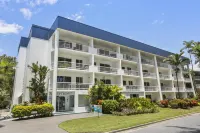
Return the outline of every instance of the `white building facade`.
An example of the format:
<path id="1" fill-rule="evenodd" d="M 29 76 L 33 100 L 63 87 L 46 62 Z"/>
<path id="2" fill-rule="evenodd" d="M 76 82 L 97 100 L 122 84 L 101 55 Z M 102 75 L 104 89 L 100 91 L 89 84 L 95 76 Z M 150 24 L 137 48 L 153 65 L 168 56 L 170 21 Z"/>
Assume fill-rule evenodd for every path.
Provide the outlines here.
<path id="1" fill-rule="evenodd" d="M 28 38 L 21 37 L 18 54 L 18 65 L 16 71 L 13 100 L 13 104 L 17 104 L 23 101 L 30 101 L 30 93 L 27 87 L 32 76 L 30 71 L 27 66 L 37 62 L 42 65 L 48 66 L 50 70 L 46 79 L 47 95 L 48 102 L 52 103 L 55 109 L 55 112 L 69 112 L 74 113 L 89 112 L 89 101 L 86 97 L 88 93 L 88 89 L 92 87 L 97 80 L 102 81 L 106 84 L 117 85 L 124 89 L 122 91 L 126 98 L 137 97 L 144 97 L 152 99 L 154 101 L 165 99 L 172 99 L 176 98 L 177 92 L 176 82 L 173 69 L 169 64 L 163 63 L 163 59 L 172 54 L 172 53 L 126 38 L 86 25 L 58 16 L 54 23 L 50 29 L 34 25 L 32 27 Z M 182 99 L 196 95 L 195 94 L 191 76 L 187 71 L 180 66 L 179 81 L 179 86 Z"/>

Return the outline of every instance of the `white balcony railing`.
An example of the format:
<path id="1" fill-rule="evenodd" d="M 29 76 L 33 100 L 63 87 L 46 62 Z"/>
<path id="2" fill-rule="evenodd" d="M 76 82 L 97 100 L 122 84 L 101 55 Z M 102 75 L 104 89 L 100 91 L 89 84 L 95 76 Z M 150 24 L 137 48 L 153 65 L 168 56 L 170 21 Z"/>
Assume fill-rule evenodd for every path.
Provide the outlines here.
<path id="1" fill-rule="evenodd" d="M 130 70 L 124 70 L 124 74 L 126 75 L 130 75 L 139 76 L 139 72 L 138 71 Z"/>
<path id="2" fill-rule="evenodd" d="M 74 50 L 78 51 L 87 52 L 89 51 L 89 46 L 80 44 L 79 43 L 73 44 L 71 42 L 59 41 L 59 48 L 62 48 Z"/>
<path id="3" fill-rule="evenodd" d="M 58 82 L 57 85 L 57 89 L 60 90 L 88 90 L 90 85 L 92 84 L 88 83 L 78 83 L 64 82 Z"/>
<path id="4" fill-rule="evenodd" d="M 126 85 L 125 87 L 127 92 L 133 92 L 142 91 L 142 87 L 139 85 Z"/>
<path id="5" fill-rule="evenodd" d="M 161 86 L 161 91 L 172 91 L 173 89 L 173 87 Z"/>
<path id="6" fill-rule="evenodd" d="M 186 87 L 185 90 L 187 92 L 192 92 L 194 90 L 190 87 Z"/>
<path id="7" fill-rule="evenodd" d="M 171 79 L 171 76 L 169 75 L 159 74 L 160 79 L 167 79 L 165 80 Z"/>
<path id="8" fill-rule="evenodd" d="M 195 80 L 200 80 L 200 76 L 194 76 Z"/>
<path id="9" fill-rule="evenodd" d="M 107 67 L 101 66 L 96 66 L 98 67 L 98 71 L 101 72 L 108 73 L 112 73 L 117 74 L 118 70 L 118 68 Z"/>
<path id="10" fill-rule="evenodd" d="M 58 68 L 64 68 L 71 69 L 84 70 L 88 70 L 89 68 L 89 64 L 85 64 L 72 62 L 64 61 L 58 61 Z"/>
<path id="11" fill-rule="evenodd" d="M 156 78 L 156 73 L 143 72 L 143 77 L 145 77 Z"/>
<path id="12" fill-rule="evenodd" d="M 165 63 L 160 62 L 156 63 L 158 64 L 158 68 L 159 67 L 169 68 L 169 65 Z"/>
<path id="13" fill-rule="evenodd" d="M 179 92 L 185 92 L 185 88 L 183 87 L 179 87 Z M 175 91 L 178 92 L 178 87 L 175 87 Z"/>
<path id="14" fill-rule="evenodd" d="M 196 84 L 196 87 L 199 88 L 200 88 L 200 84 Z"/>
<path id="15" fill-rule="evenodd" d="M 123 54 L 123 59 L 126 60 L 131 61 L 138 62 L 138 58 L 136 56 L 132 56 L 125 54 Z"/>
<path id="16" fill-rule="evenodd" d="M 141 60 L 142 64 L 155 65 L 153 60 L 142 58 Z"/>
<path id="17" fill-rule="evenodd" d="M 158 86 L 143 86 L 145 87 L 145 91 L 158 91 Z"/>
<path id="18" fill-rule="evenodd" d="M 187 77 L 188 78 L 184 77 L 184 80 L 190 82 L 191 80 L 191 79 Z"/>
<path id="19" fill-rule="evenodd" d="M 117 58 L 117 52 L 106 50 L 98 48 L 97 49 L 97 54 L 110 57 Z"/>

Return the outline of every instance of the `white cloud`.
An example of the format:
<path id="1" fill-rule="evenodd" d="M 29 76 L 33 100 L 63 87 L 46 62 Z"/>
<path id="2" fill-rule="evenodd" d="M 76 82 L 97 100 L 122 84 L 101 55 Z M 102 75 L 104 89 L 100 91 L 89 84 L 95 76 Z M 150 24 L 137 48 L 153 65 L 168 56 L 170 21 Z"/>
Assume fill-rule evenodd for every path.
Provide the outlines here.
<path id="1" fill-rule="evenodd" d="M 91 6 L 91 4 L 87 3 L 89 4 L 85 4 L 85 6 Z"/>
<path id="2" fill-rule="evenodd" d="M 30 9 L 26 8 L 21 8 L 20 11 L 23 15 L 25 19 L 30 20 L 32 16 L 32 11 L 31 13 Z"/>
<path id="3" fill-rule="evenodd" d="M 11 33 L 18 34 L 20 30 L 21 31 L 23 28 L 23 27 L 17 24 L 13 23 L 14 24 L 9 24 L 4 21 L 5 20 L 0 20 L 0 34 L 7 34 Z"/>
<path id="4" fill-rule="evenodd" d="M 163 24 L 164 22 L 164 20 L 155 20 L 151 23 L 154 25 L 155 24 Z"/>
<path id="5" fill-rule="evenodd" d="M 82 21 L 84 18 L 84 16 L 82 12 L 78 12 L 78 13 L 73 14 L 70 16 L 66 18 L 71 19 L 77 21 Z"/>
<path id="6" fill-rule="evenodd" d="M 55 4 L 59 1 L 57 0 L 31 0 L 30 2 L 29 0 L 29 5 L 33 7 L 38 6 L 44 4 L 54 5 Z"/>

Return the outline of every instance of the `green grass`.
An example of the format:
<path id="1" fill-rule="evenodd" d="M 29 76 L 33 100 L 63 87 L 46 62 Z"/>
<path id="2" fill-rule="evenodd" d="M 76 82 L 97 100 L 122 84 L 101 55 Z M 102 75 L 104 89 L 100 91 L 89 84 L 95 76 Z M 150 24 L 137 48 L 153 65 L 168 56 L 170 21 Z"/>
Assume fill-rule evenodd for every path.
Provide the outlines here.
<path id="1" fill-rule="evenodd" d="M 176 109 L 164 108 L 160 108 L 160 112 L 158 113 L 147 114 L 143 114 L 127 116 L 123 116 L 105 115 L 99 117 L 101 118 L 96 117 L 84 118 L 80 119 L 76 119 L 68 121 L 62 122 L 63 123 L 59 124 L 59 127 L 71 133 L 74 132 L 104 132 L 119 129 L 131 127 L 146 123 L 160 120 L 172 117 L 179 116 L 190 113 L 199 113 L 200 111 L 200 107 L 193 107 L 195 108 L 187 109 Z"/>

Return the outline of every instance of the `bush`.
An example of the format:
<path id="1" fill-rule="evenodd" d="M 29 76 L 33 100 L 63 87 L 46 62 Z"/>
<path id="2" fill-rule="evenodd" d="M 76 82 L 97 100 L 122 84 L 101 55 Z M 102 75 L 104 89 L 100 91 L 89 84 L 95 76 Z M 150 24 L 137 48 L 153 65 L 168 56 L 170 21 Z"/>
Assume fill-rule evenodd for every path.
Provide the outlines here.
<path id="1" fill-rule="evenodd" d="M 117 112 L 113 112 L 113 114 L 118 115 L 130 115 L 137 114 L 150 113 L 154 113 L 159 111 L 156 105 L 149 100 L 150 99 L 142 98 L 130 98 L 132 99 L 127 99 L 120 101 L 119 110 Z"/>
<path id="2" fill-rule="evenodd" d="M 102 110 L 104 114 L 111 114 L 112 112 L 117 110 L 119 106 L 119 103 L 115 100 L 103 100 L 102 105 Z"/>
<path id="3" fill-rule="evenodd" d="M 167 100 L 162 100 L 160 101 L 161 107 L 166 107 L 164 108 L 168 107 L 169 103 L 169 101 Z"/>
<path id="4" fill-rule="evenodd" d="M 170 107 L 175 109 L 179 108 L 186 109 L 190 107 L 190 103 L 188 101 L 180 99 L 173 99 L 175 100 L 171 100 L 169 103 L 169 105 L 172 106 Z"/>
<path id="5" fill-rule="evenodd" d="M 54 109 L 52 105 L 48 103 L 43 103 L 45 104 L 37 105 L 34 104 L 30 105 L 27 104 L 23 105 L 17 105 L 13 106 L 12 111 L 11 111 L 14 118 L 22 118 L 26 116 L 28 117 L 32 115 L 43 116 L 51 116 L 53 111 L 54 111 Z M 35 112 L 35 114 L 32 113 Z"/>

